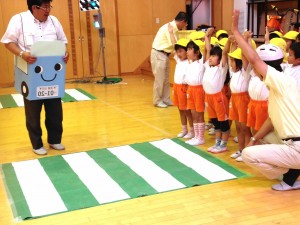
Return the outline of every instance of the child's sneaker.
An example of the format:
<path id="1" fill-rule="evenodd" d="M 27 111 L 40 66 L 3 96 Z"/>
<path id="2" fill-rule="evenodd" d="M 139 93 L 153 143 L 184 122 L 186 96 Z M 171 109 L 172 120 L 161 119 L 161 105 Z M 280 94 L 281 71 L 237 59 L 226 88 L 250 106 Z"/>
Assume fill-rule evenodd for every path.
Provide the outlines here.
<path id="1" fill-rule="evenodd" d="M 210 151 L 212 153 L 221 153 L 227 151 L 227 147 L 222 145 L 218 146 Z"/>
<path id="2" fill-rule="evenodd" d="M 243 162 L 242 156 L 240 156 L 236 158 L 236 161 L 239 162 Z"/>
<path id="3" fill-rule="evenodd" d="M 215 135 L 215 128 L 210 128 L 208 134 L 211 135 Z"/>
<path id="4" fill-rule="evenodd" d="M 195 139 L 195 137 L 186 141 L 184 142 L 188 144 L 191 142 Z"/>
<path id="5" fill-rule="evenodd" d="M 189 132 L 185 131 L 181 131 L 177 136 L 179 138 L 183 138 L 185 136 L 187 136 L 185 135 Z"/>
<path id="6" fill-rule="evenodd" d="M 193 137 L 195 136 L 194 132 L 189 132 L 182 138 L 187 139 L 195 138 Z"/>
<path id="7" fill-rule="evenodd" d="M 234 153 L 230 155 L 231 158 L 236 159 L 241 156 L 241 151 L 239 150 Z"/>
<path id="8" fill-rule="evenodd" d="M 205 143 L 205 140 L 203 139 L 194 138 L 192 139 L 187 143 L 194 146 L 201 145 Z"/>
<path id="9" fill-rule="evenodd" d="M 207 149 L 208 152 L 210 152 L 214 149 L 218 147 L 219 145 L 216 144 L 212 146 Z"/>

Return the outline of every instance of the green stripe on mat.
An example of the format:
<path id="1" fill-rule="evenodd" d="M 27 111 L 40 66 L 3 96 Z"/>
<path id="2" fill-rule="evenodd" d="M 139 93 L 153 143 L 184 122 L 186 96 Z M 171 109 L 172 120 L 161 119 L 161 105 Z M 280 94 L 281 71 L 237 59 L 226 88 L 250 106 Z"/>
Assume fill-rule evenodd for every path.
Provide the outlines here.
<path id="1" fill-rule="evenodd" d="M 131 198 L 139 197 L 158 193 L 154 188 L 150 186 L 147 182 L 133 171 L 125 164 L 117 158 L 117 157 L 107 150 L 95 150 L 87 152 L 88 155 L 94 159 L 96 163 L 108 173 L 121 187 Z"/>
<path id="2" fill-rule="evenodd" d="M 65 93 L 65 94 L 63 98 L 62 99 L 63 102 L 76 102 L 77 100 L 66 92 Z"/>
<path id="3" fill-rule="evenodd" d="M 99 204 L 95 198 L 78 177 L 76 173 L 74 173 L 68 163 L 64 160 L 62 156 L 56 156 L 52 157 L 48 157 L 39 159 L 40 164 L 42 165 L 46 172 L 56 189 L 59 193 L 69 211 L 73 210 L 90 207 L 90 206 Z M 66 173 L 69 176 L 65 176 Z"/>
<path id="4" fill-rule="evenodd" d="M 209 153 L 205 152 L 205 150 L 199 151 L 199 149 L 192 146 L 177 138 L 172 138 L 174 139 L 170 139 L 173 141 L 187 149 L 197 154 L 215 164 L 216 164 L 225 170 L 239 178 L 245 177 L 249 177 L 250 175 L 244 172 L 222 160 L 216 157 Z"/>
<path id="5" fill-rule="evenodd" d="M 143 155 L 148 158 L 161 168 L 169 173 L 180 182 L 184 184 L 184 185 L 188 187 L 206 184 L 212 183 L 211 182 L 202 176 L 200 175 L 192 169 L 186 166 L 174 158 L 165 153 L 149 143 L 139 143 L 130 145 L 132 147 L 142 154 Z"/>
<path id="6" fill-rule="evenodd" d="M 76 90 L 89 97 L 89 98 L 94 100 L 95 98 L 96 100 L 96 97 L 83 90 L 79 88 L 76 88 Z"/>
<path id="7" fill-rule="evenodd" d="M 2 167 L 2 171 L 5 177 L 5 184 L 8 190 L 9 194 L 13 201 L 12 208 L 14 209 L 12 210 L 15 217 L 21 217 L 23 220 L 28 218 L 32 218 L 29 208 L 24 195 L 18 181 L 18 179 L 15 172 L 13 167 L 12 164 L 3 164 Z"/>
<path id="8" fill-rule="evenodd" d="M 11 108 L 18 107 L 18 106 L 15 101 L 13 97 L 11 96 L 13 95 L 0 95 L 0 101 L 4 109 L 5 108 Z"/>

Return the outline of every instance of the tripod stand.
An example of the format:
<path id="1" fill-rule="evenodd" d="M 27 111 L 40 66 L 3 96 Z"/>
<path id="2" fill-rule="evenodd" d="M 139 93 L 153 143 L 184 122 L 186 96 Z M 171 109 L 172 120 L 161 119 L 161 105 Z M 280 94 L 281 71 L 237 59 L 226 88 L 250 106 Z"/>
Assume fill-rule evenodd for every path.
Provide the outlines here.
<path id="1" fill-rule="evenodd" d="M 95 81 L 97 82 L 95 83 L 102 84 L 113 84 L 121 81 L 122 80 L 121 78 L 115 79 L 111 78 L 107 78 L 106 72 L 105 55 L 104 36 L 105 38 L 105 29 L 102 25 L 102 16 L 99 8 L 99 13 L 94 15 L 94 23 L 96 28 L 99 29 L 100 43 L 100 47 L 102 56 L 103 74 L 104 76 L 102 80 Z"/>

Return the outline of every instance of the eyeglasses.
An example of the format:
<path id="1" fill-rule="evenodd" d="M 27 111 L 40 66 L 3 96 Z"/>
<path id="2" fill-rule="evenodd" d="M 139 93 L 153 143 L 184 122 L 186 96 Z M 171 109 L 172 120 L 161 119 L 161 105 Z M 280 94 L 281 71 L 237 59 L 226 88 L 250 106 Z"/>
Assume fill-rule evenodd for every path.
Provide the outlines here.
<path id="1" fill-rule="evenodd" d="M 37 6 L 37 5 L 35 6 L 39 9 L 41 9 L 45 11 L 50 11 L 53 7 L 54 6 L 45 7 Z"/>

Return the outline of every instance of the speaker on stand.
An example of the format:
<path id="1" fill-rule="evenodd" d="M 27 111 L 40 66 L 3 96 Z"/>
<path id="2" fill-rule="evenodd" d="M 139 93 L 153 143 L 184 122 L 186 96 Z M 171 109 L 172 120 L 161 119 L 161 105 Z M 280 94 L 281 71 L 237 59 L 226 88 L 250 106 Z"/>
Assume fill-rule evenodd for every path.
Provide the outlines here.
<path id="1" fill-rule="evenodd" d="M 103 75 L 103 79 L 101 80 L 96 81 L 96 83 L 101 84 L 112 84 L 120 82 L 123 78 L 107 78 L 106 72 L 105 55 L 105 48 L 104 41 L 105 33 L 105 29 L 103 26 L 102 19 L 102 15 L 100 9 L 100 5 L 99 0 L 81 0 L 79 1 L 80 5 L 80 9 L 81 11 L 98 10 L 98 13 L 94 14 L 93 17 L 94 23 L 94 27 L 99 30 L 100 44 L 100 48 L 102 56 Z"/>

